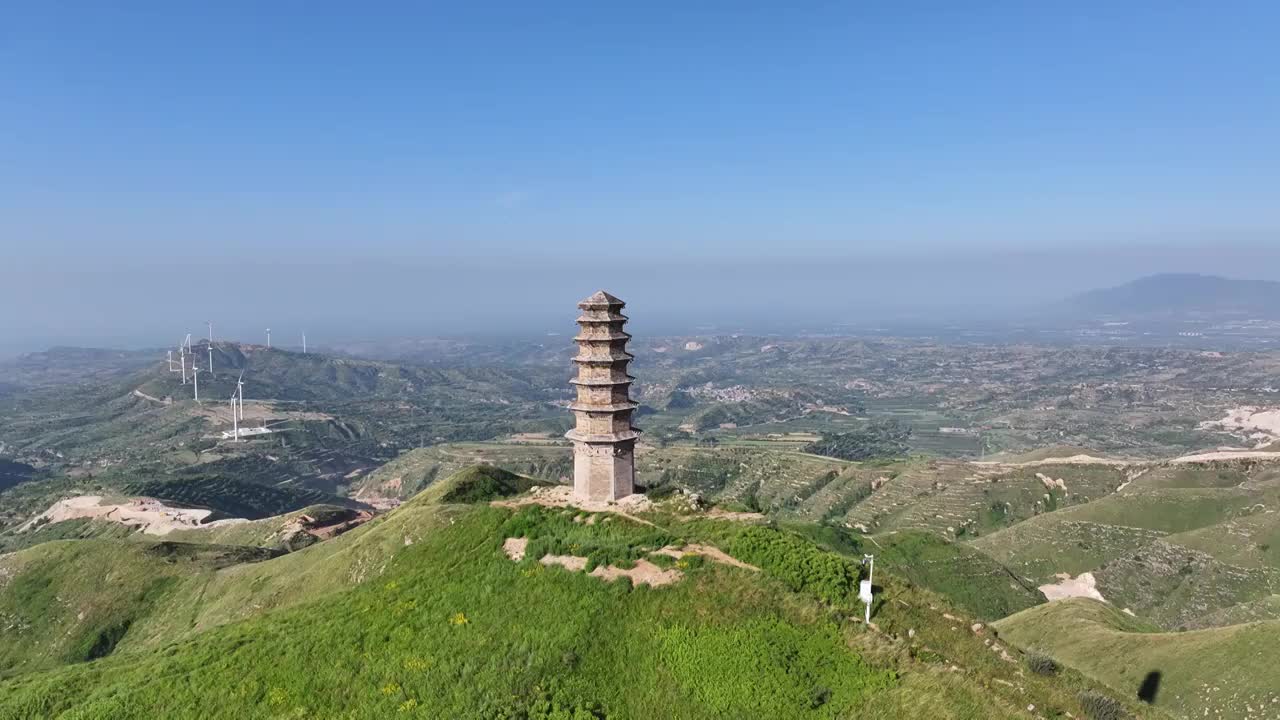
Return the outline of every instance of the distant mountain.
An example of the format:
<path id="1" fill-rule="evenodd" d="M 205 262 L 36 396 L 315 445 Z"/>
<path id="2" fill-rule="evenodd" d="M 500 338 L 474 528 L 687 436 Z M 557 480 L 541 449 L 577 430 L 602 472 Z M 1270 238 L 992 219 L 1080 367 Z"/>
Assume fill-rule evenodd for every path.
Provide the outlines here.
<path id="1" fill-rule="evenodd" d="M 68 384 L 98 384 L 142 369 L 154 364 L 156 357 L 164 355 L 160 350 L 120 350 L 74 347 L 55 347 L 45 351 L 29 353 L 0 362 L 0 395 L 4 394 L 4 386 L 21 387 L 44 387 Z"/>
<path id="2" fill-rule="evenodd" d="M 1235 279 L 1197 274 L 1159 274 L 1142 278 L 1120 286 L 1086 292 L 1068 299 L 1062 310 L 1084 314 L 1122 317 L 1151 316 L 1181 316 L 1280 319 L 1280 282 Z"/>

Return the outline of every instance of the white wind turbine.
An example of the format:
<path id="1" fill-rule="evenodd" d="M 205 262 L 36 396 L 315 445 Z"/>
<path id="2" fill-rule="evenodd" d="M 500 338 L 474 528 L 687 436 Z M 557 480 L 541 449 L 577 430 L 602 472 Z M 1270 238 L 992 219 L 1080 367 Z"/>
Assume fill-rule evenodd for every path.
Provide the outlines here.
<path id="1" fill-rule="evenodd" d="M 187 347 L 189 347 L 191 335 L 188 333 L 184 339 L 180 344 L 179 348 L 180 352 L 180 362 L 182 374 L 182 384 L 187 384 L 186 361 Z"/>
<path id="2" fill-rule="evenodd" d="M 304 331 L 302 334 L 302 350 L 303 354 L 307 354 L 307 348 L 306 335 Z"/>
<path id="3" fill-rule="evenodd" d="M 271 347 L 271 329 L 267 327 L 266 332 L 266 346 L 269 350 Z"/>
<path id="4" fill-rule="evenodd" d="M 170 372 L 178 372 L 173 366 L 172 350 L 167 351 L 167 358 Z"/>
<path id="5" fill-rule="evenodd" d="M 208 332 L 208 370 L 212 378 L 213 376 L 213 339 L 212 322 L 207 320 Z"/>
<path id="6" fill-rule="evenodd" d="M 194 393 L 194 400 L 199 403 L 198 384 L 198 378 L 199 368 L 195 364 L 193 359 L 193 364 L 192 369 L 193 373 Z"/>
<path id="7" fill-rule="evenodd" d="M 239 377 L 237 380 L 236 386 L 237 386 L 235 395 L 238 396 L 238 405 L 237 420 L 243 419 L 243 388 L 244 384 L 242 380 L 243 376 L 243 372 L 242 370 Z"/>
<path id="8" fill-rule="evenodd" d="M 239 442 L 240 440 L 238 425 L 237 400 L 237 393 L 233 391 L 230 398 L 233 423 L 233 441 Z"/>

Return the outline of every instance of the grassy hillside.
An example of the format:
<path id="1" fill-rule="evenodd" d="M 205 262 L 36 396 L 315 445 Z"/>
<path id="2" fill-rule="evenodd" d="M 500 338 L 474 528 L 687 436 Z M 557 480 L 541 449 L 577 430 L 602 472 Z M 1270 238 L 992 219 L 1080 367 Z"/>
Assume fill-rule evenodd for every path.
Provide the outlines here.
<path id="1" fill-rule="evenodd" d="M 982 620 L 995 620 L 1044 602 L 1043 595 L 990 558 L 962 543 L 950 542 L 930 533 L 918 532 L 905 532 L 878 537 L 876 543 L 865 545 L 868 551 L 875 551 L 879 562 L 910 581 L 945 596 L 951 603 Z"/>
<path id="2" fill-rule="evenodd" d="M 893 575 L 892 563 L 876 576 L 888 601 L 876 605 L 877 631 L 861 626 L 854 593 L 860 565 L 792 533 L 771 528 L 653 514 L 654 527 L 613 516 L 534 508 L 516 510 L 440 501 L 481 498 L 513 489 L 510 476 L 479 469 L 437 484 L 435 490 L 344 536 L 271 560 L 222 568 L 176 563 L 174 579 L 159 589 L 136 591 L 132 620 L 105 658 L 0 682 L 0 718 L 311 717 L 645 718 L 664 707 L 689 718 L 756 717 L 980 718 L 1025 717 L 1030 704 L 1048 717 L 1082 713 L 1076 694 L 1095 685 L 1070 672 L 1051 678 L 1027 675 L 1000 642 L 942 599 Z M 654 589 L 542 565 L 535 547 L 583 553 L 592 562 L 628 565 L 663 544 L 715 543 L 762 570 L 731 567 L 705 558 L 652 560 L 684 573 L 674 585 Z M 0 593 L 10 603 L 33 595 L 11 592 L 38 577 L 18 567 Z M 505 537 L 531 537 L 529 558 L 515 563 L 502 552 Z M 65 602 L 65 618 L 75 619 L 94 584 L 88 576 L 77 601 Z M 79 541 L 89 563 L 109 542 Z M 149 545 L 129 540 L 122 544 L 145 554 Z M 1132 705 L 1139 717 L 1157 717 Z"/>
<path id="3" fill-rule="evenodd" d="M 1129 617 L 1110 606 L 1090 600 L 1072 598 L 1033 608 L 996 623 L 1002 637 L 1024 648 L 1038 647 L 1062 662 L 1079 669 L 1123 695 L 1135 695 L 1149 672 L 1161 673 L 1155 705 L 1191 717 L 1205 716 L 1259 720 L 1280 716 L 1280 684 L 1275 683 L 1276 669 L 1280 664 L 1280 623 L 1269 622 L 1176 633 L 1153 632 L 1150 626 Z"/>
<path id="4" fill-rule="evenodd" d="M 115 522 L 93 518 L 78 518 L 59 522 L 43 524 L 22 533 L 0 533 L 0 555 L 32 547 L 56 540 L 80 540 L 97 538 L 118 539 L 128 537 L 136 531 L 132 528 Z"/>
<path id="5" fill-rule="evenodd" d="M 163 604 L 164 598 L 180 582 L 206 579 L 219 567 L 271 558 L 272 552 L 260 549 L 210 545 L 203 546 L 93 539 L 53 541 L 22 551 L 0 556 L 0 623 L 5 641 L 0 644 L 0 677 L 102 657 L 112 653 L 134 623 Z"/>
<path id="6" fill-rule="evenodd" d="M 821 490 L 850 465 L 846 462 L 789 451 L 743 447 L 642 447 L 637 454 L 637 482 L 650 489 L 665 486 L 689 489 L 714 502 L 739 504 L 787 515 L 796 514 L 812 515 L 813 510 L 800 511 L 807 498 Z M 470 465 L 483 463 L 550 482 L 568 482 L 572 475 L 572 451 L 568 445 L 478 443 L 453 443 L 412 450 L 363 478 L 355 487 L 356 497 L 410 497 L 434 481 Z"/>

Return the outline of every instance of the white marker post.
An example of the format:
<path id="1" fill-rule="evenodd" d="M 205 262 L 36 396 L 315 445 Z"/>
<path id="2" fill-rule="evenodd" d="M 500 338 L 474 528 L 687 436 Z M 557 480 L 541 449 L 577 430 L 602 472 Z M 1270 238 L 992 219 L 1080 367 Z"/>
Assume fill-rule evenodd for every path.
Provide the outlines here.
<path id="1" fill-rule="evenodd" d="M 861 563 L 869 567 L 867 579 L 860 582 L 859 589 L 859 598 L 865 605 L 865 623 L 870 624 L 870 612 L 873 599 L 872 582 L 874 567 L 874 555 L 865 555 Z"/>

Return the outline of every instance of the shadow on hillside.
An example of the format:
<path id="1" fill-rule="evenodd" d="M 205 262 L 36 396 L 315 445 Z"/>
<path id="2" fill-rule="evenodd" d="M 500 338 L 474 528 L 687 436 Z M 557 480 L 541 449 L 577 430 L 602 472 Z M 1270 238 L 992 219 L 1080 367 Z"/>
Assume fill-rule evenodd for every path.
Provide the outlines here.
<path id="1" fill-rule="evenodd" d="M 1155 703 L 1162 677 L 1161 671 L 1151 671 L 1145 677 L 1138 691 L 1138 698 L 1144 702 L 1151 704 Z"/>

